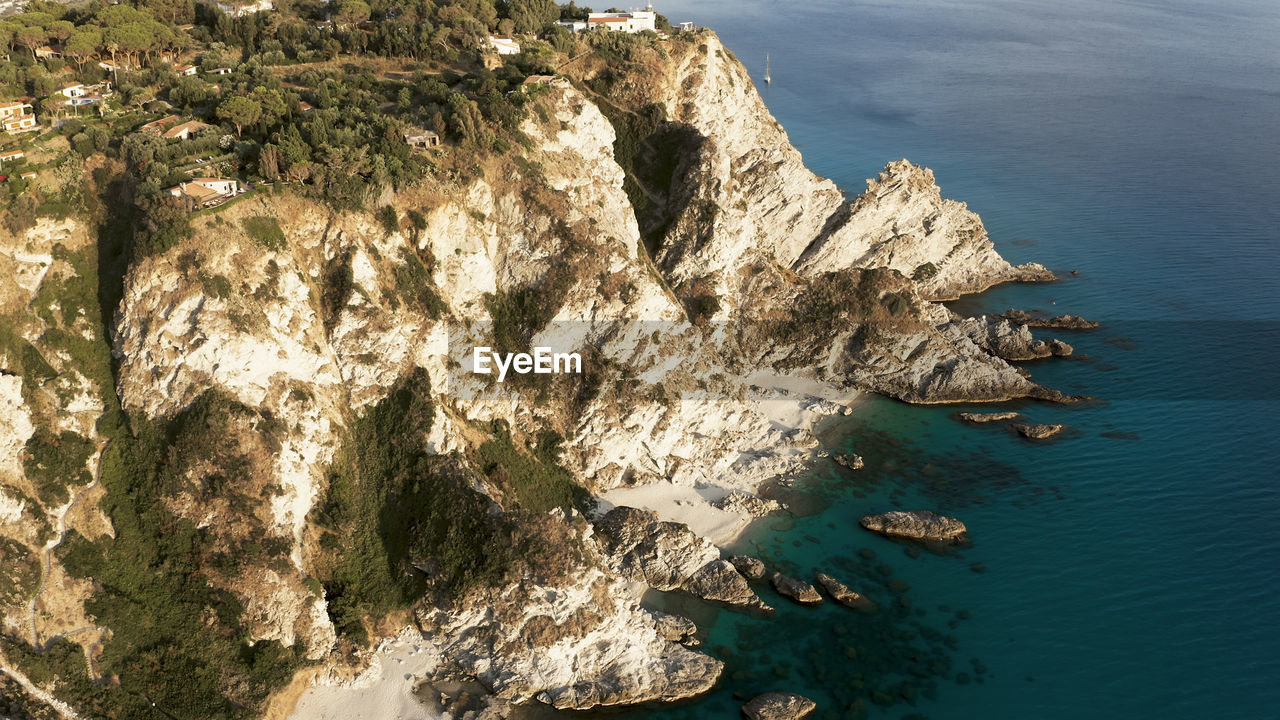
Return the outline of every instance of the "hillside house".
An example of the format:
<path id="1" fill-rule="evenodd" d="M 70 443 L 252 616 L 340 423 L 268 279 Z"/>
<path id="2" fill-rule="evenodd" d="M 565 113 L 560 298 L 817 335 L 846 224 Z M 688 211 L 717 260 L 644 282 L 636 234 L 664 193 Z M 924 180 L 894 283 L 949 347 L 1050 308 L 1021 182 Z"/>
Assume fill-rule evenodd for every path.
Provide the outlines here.
<path id="1" fill-rule="evenodd" d="M 273 0 L 257 0 L 237 2 L 236 0 L 232 0 L 229 2 L 216 2 L 213 4 L 226 14 L 232 17 L 238 17 L 268 11 L 274 9 L 274 4 Z"/>
<path id="2" fill-rule="evenodd" d="M 415 149 L 429 149 L 439 147 L 441 141 L 439 135 L 432 131 L 423 131 L 413 130 L 404 133 L 404 141 L 411 147 Z"/>
<path id="3" fill-rule="evenodd" d="M 238 181 L 232 179 L 216 178 L 197 178 L 191 181 L 183 183 L 168 189 L 169 194 L 175 197 L 188 198 L 196 209 L 216 206 L 234 197 L 239 191 Z"/>
<path id="4" fill-rule="evenodd" d="M 212 126 L 199 121 L 191 120 L 171 127 L 162 133 L 161 137 L 167 139 L 178 139 L 184 141 L 188 140 L 202 131 Z"/>
<path id="5" fill-rule="evenodd" d="M 23 180 L 33 180 L 37 178 L 38 174 L 34 171 L 29 171 L 21 173 L 19 177 Z"/>
<path id="6" fill-rule="evenodd" d="M 182 76 L 194 76 L 198 73 L 198 68 L 194 66 L 185 64 L 174 65 L 175 72 Z"/>
<path id="7" fill-rule="evenodd" d="M 490 35 L 489 38 L 490 47 L 500 55 L 513 55 L 521 52 L 521 47 L 519 43 L 511 37 Z"/>
<path id="8" fill-rule="evenodd" d="M 180 122 L 181 118 L 176 115 L 169 115 L 143 125 L 137 131 L 147 134 L 156 135 L 161 135 L 165 132 L 167 128 Z"/>
<path id="9" fill-rule="evenodd" d="M 213 75 L 228 75 L 232 73 L 232 69 L 229 67 L 220 67 L 207 71 L 206 74 Z"/>
<path id="10" fill-rule="evenodd" d="M 108 72 L 126 71 L 130 69 L 129 66 L 121 62 L 116 62 L 104 60 L 99 62 L 98 66 L 102 69 Z"/>
<path id="11" fill-rule="evenodd" d="M 12 151 L 0 152 L 0 168 L 2 168 L 5 162 L 13 162 L 21 159 L 25 157 L 25 153 L 20 150 L 16 150 Z"/>
<path id="12" fill-rule="evenodd" d="M 588 22 L 581 20 L 558 20 L 556 24 L 567 29 L 571 32 L 576 33 L 584 31 L 588 28 Z"/>
<path id="13" fill-rule="evenodd" d="M 38 124 L 32 109 L 32 104 L 17 101 L 6 103 L 0 103 L 0 127 L 8 134 L 12 135 L 30 131 L 38 130 Z"/>
<path id="14" fill-rule="evenodd" d="M 656 13 L 651 9 L 626 12 L 608 13 L 590 13 L 587 22 L 588 29 L 603 29 L 622 32 L 633 33 L 645 31 L 656 31 Z"/>
<path id="15" fill-rule="evenodd" d="M 81 83 L 69 83 L 57 88 L 57 92 L 68 98 L 76 98 L 84 96 L 87 92 L 85 86 Z"/>
<path id="16" fill-rule="evenodd" d="M 44 59 L 59 58 L 63 57 L 63 46 L 58 44 L 37 47 L 32 51 L 36 59 Z"/>

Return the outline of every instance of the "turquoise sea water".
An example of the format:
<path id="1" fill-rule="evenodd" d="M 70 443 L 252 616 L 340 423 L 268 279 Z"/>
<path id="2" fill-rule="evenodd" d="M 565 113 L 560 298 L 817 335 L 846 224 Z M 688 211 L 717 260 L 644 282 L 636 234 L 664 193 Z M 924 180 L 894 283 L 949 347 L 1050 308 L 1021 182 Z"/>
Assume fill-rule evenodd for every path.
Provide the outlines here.
<path id="1" fill-rule="evenodd" d="M 1000 251 L 1013 262 L 1041 261 L 1065 276 L 1057 285 L 1003 287 L 955 304 L 965 314 L 1020 307 L 1081 314 L 1105 323 L 1097 333 L 1056 332 L 1087 358 L 1028 364 L 1038 381 L 1101 400 L 1082 407 L 1010 402 L 1035 422 L 1066 422 L 1071 435 L 1049 444 L 1031 444 L 998 427 L 965 426 L 951 417 L 959 408 L 919 408 L 876 398 L 825 435 L 828 448 L 862 453 L 869 466 L 857 474 L 820 464 L 794 497 L 809 515 L 759 529 L 749 540 L 761 557 L 803 577 L 823 569 L 874 596 L 881 612 L 863 616 L 839 607 L 799 608 L 777 599 L 779 617 L 767 620 L 685 606 L 708 631 L 707 648 L 728 663 L 727 679 L 713 696 L 686 707 L 625 714 L 658 718 L 735 717 L 742 696 L 772 690 L 803 692 L 820 703 L 819 717 L 852 717 L 863 702 L 870 717 L 986 718 L 1280 718 L 1280 372 L 1280 31 L 1280 4 L 1270 1 L 942 0 L 798 3 L 709 1 L 665 3 L 659 12 L 713 27 L 760 81 L 769 52 L 774 82 L 762 94 L 812 168 L 854 193 L 888 160 L 904 157 L 933 168 L 946 196 L 967 201 L 983 218 Z M 975 543 L 951 555 L 919 554 L 856 527 L 862 514 L 919 506 L 962 517 Z"/>

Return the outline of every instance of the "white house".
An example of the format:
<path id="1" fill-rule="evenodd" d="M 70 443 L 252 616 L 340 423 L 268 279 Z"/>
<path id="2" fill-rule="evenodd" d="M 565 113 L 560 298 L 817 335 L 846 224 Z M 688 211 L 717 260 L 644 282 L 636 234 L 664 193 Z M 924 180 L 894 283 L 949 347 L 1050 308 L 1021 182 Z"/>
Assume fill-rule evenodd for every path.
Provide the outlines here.
<path id="1" fill-rule="evenodd" d="M 230 2 L 219 1 L 214 3 L 221 11 L 233 17 L 239 17 L 250 14 L 267 11 L 274 9 L 274 4 L 273 0 L 246 0 L 243 2 L 236 2 L 233 0 Z"/>
<path id="2" fill-rule="evenodd" d="M 194 66 L 185 64 L 181 64 L 174 66 L 174 70 L 180 75 L 185 76 L 193 76 L 197 74 L 198 68 Z"/>
<path id="3" fill-rule="evenodd" d="M 489 40 L 490 46 L 500 55 L 513 55 L 521 52 L 521 45 L 511 37 L 490 35 Z"/>
<path id="4" fill-rule="evenodd" d="M 626 12 L 614 13 L 590 13 L 587 22 L 588 29 L 602 28 L 607 30 L 633 33 L 645 31 L 656 31 L 656 13 L 651 9 Z"/>
<path id="5" fill-rule="evenodd" d="M 0 103 L 0 127 L 8 134 L 17 134 L 34 130 L 38 130 L 38 124 L 32 109 L 32 104 L 20 102 L 10 102 L 8 103 Z"/>
<path id="6" fill-rule="evenodd" d="M 198 121 L 192 120 L 174 126 L 163 132 L 160 137 L 167 139 L 179 139 L 184 141 L 206 129 L 212 126 Z"/>
<path id="7" fill-rule="evenodd" d="M 239 190 L 237 181 L 231 179 L 215 178 L 197 178 L 193 180 L 168 189 L 171 195 L 177 197 L 187 197 L 192 200 L 197 208 L 208 207 L 219 204 L 235 196 Z"/>
<path id="8" fill-rule="evenodd" d="M 85 86 L 81 83 L 70 83 L 57 88 L 57 92 L 68 98 L 75 98 L 80 97 L 86 94 Z"/>
<path id="9" fill-rule="evenodd" d="M 584 31 L 588 28 L 588 24 L 586 21 L 578 20 L 561 20 L 556 22 L 557 25 L 569 29 L 571 32 L 576 33 Z"/>

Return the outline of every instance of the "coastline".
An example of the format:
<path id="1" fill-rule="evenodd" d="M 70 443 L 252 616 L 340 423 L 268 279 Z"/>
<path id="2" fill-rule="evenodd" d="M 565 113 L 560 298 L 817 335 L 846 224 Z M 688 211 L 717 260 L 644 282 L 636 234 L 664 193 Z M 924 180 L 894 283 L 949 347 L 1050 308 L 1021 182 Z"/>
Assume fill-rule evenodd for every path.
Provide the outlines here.
<path id="1" fill-rule="evenodd" d="M 816 434 L 822 422 L 835 416 L 849 416 L 869 395 L 863 392 L 809 378 L 758 371 L 742 379 L 752 392 L 751 405 L 773 428 L 801 441 L 791 446 L 785 471 L 780 473 L 750 473 L 737 475 L 718 482 L 680 484 L 667 480 L 634 487 L 618 487 L 599 495 L 601 514 L 616 506 L 629 506 L 656 512 L 661 520 L 684 523 L 694 532 L 723 550 L 737 544 L 754 521 L 767 517 L 739 510 L 717 507 L 716 503 L 735 491 L 757 494 L 765 483 L 794 475 L 820 455 Z M 776 453 L 783 449 L 778 447 L 740 448 L 741 453 Z"/>

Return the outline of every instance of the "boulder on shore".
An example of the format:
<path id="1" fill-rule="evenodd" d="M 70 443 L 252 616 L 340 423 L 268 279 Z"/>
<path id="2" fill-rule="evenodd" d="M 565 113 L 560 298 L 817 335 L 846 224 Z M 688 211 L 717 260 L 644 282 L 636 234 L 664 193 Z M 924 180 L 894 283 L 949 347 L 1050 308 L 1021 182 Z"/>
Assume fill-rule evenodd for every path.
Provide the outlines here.
<path id="1" fill-rule="evenodd" d="M 734 555 L 729 560 L 742 575 L 750 580 L 759 580 L 763 578 L 766 571 L 766 567 L 763 561 L 753 557 L 744 555 Z"/>
<path id="2" fill-rule="evenodd" d="M 1066 427 L 1061 424 L 1027 424 L 1023 423 L 1012 426 L 1021 435 L 1026 438 L 1034 440 L 1041 440 L 1050 438 L 1061 432 Z"/>
<path id="3" fill-rule="evenodd" d="M 916 511 L 893 511 L 877 515 L 869 515 L 861 518 L 860 525 L 866 529 L 891 537 L 905 538 L 920 541 L 933 541 L 951 543 L 962 543 L 968 540 L 967 529 L 963 523 L 954 517 L 941 516 L 926 510 Z"/>
<path id="4" fill-rule="evenodd" d="M 741 709 L 742 714 L 750 720 L 800 720 L 807 717 L 815 711 L 817 707 L 815 702 L 802 696 L 789 693 L 772 692 L 757 696 L 748 701 Z"/>
<path id="5" fill-rule="evenodd" d="M 958 417 L 962 420 L 974 423 L 984 423 L 997 422 L 1016 419 L 1022 416 L 1017 412 L 1007 411 L 1005 412 L 975 413 L 971 412 L 965 412 L 959 413 Z"/>
<path id="6" fill-rule="evenodd" d="M 876 609 L 875 603 L 827 574 L 819 572 L 815 577 L 818 584 L 834 599 L 841 604 L 851 608 L 869 612 Z"/>
<path id="7" fill-rule="evenodd" d="M 777 592 L 799 604 L 809 606 L 817 605 L 823 603 L 823 598 L 814 586 L 804 581 L 786 576 L 775 572 L 770 578 L 771 583 Z"/>
<path id="8" fill-rule="evenodd" d="M 740 515 L 756 518 L 762 518 L 782 508 L 781 504 L 774 500 L 765 499 L 754 494 L 738 490 L 734 490 L 718 500 L 711 503 L 713 507 Z"/>

